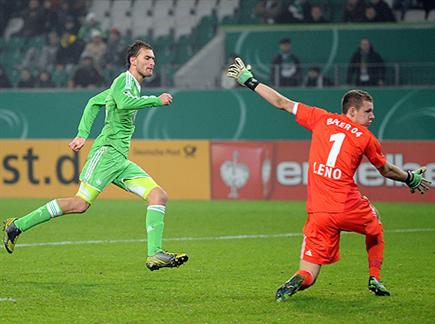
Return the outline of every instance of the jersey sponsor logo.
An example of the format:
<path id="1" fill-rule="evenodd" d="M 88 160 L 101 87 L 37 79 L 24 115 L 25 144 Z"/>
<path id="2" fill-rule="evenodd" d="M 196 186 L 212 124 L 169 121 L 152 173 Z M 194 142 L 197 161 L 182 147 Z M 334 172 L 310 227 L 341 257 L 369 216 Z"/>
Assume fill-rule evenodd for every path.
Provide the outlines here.
<path id="1" fill-rule="evenodd" d="M 364 134 L 363 133 L 362 131 L 348 123 L 342 121 L 336 118 L 327 118 L 326 123 L 327 126 L 333 125 L 343 129 L 346 131 L 351 132 L 349 133 L 356 135 L 354 136 L 359 137 Z"/>

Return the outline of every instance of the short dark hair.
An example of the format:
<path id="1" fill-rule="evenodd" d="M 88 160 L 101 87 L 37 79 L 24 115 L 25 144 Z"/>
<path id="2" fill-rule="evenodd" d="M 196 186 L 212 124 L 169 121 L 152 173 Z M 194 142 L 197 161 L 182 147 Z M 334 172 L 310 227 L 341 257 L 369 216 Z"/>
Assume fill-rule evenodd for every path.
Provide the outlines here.
<path id="1" fill-rule="evenodd" d="M 343 114 L 347 114 L 349 108 L 353 106 L 357 108 L 357 110 L 360 108 L 364 101 L 373 102 L 373 98 L 372 97 L 368 92 L 361 90 L 355 89 L 357 90 L 351 90 L 349 91 L 343 96 L 342 101 L 342 110 Z"/>
<path id="2" fill-rule="evenodd" d="M 137 40 L 129 46 L 127 50 L 127 54 L 126 59 L 127 68 L 130 68 L 130 58 L 132 57 L 136 57 L 138 54 L 141 48 L 150 49 L 148 50 L 153 50 L 152 46 L 149 44 L 145 42 L 140 40 Z"/>
<path id="3" fill-rule="evenodd" d="M 279 42 L 279 44 L 290 44 L 291 42 L 290 38 L 282 38 Z"/>

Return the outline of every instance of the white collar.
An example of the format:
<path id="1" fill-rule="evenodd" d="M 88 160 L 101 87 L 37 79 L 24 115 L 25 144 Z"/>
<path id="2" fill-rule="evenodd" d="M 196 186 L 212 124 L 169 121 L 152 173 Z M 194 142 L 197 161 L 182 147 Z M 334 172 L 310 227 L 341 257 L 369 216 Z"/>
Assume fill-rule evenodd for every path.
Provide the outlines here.
<path id="1" fill-rule="evenodd" d="M 141 87 L 140 83 L 136 80 L 132 73 L 128 70 L 125 72 L 132 77 L 135 82 L 137 87 L 139 91 L 140 94 L 141 91 Z"/>

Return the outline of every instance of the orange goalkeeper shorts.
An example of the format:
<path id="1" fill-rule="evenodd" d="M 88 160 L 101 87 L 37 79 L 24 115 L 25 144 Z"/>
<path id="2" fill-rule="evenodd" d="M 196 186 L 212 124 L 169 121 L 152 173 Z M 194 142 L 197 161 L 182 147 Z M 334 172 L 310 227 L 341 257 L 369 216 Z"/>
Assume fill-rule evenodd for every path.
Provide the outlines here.
<path id="1" fill-rule="evenodd" d="M 340 231 L 354 232 L 366 235 L 375 236 L 382 234 L 383 230 L 381 223 L 375 209 L 370 203 L 366 197 L 361 204 L 353 210 L 340 213 L 309 213 L 304 228 L 304 238 L 301 250 L 301 259 L 317 264 L 328 264 L 336 262 L 340 259 L 339 251 Z"/>

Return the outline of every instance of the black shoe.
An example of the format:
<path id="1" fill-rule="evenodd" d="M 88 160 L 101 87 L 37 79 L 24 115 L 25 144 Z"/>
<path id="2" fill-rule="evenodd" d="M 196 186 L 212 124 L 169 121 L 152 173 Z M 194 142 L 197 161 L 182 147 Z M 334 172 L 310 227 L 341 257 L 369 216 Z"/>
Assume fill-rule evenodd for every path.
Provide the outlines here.
<path id="1" fill-rule="evenodd" d="M 17 241 L 18 237 L 21 233 L 21 230 L 17 228 L 14 222 L 17 218 L 9 218 L 4 221 L 3 232 L 4 230 L 4 238 L 3 236 L 4 245 L 8 253 L 13 253 L 15 245 Z"/>
<path id="2" fill-rule="evenodd" d="M 278 289 L 276 293 L 276 301 L 279 302 L 284 302 L 288 300 L 290 296 L 294 295 L 301 287 L 304 280 L 304 277 L 299 274 L 297 274 L 291 278 L 280 287 Z"/>
<path id="3" fill-rule="evenodd" d="M 161 268 L 168 267 L 172 268 L 173 267 L 178 267 L 188 261 L 188 256 L 183 253 L 172 253 L 164 251 L 161 251 L 152 256 L 147 257 L 146 264 L 147 268 L 152 271 L 157 270 Z"/>
<path id="4" fill-rule="evenodd" d="M 390 292 L 388 290 L 379 279 L 378 281 L 374 276 L 370 276 L 368 282 L 368 289 L 373 292 L 378 296 L 390 296 Z"/>

